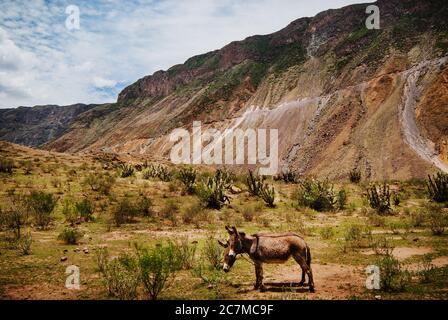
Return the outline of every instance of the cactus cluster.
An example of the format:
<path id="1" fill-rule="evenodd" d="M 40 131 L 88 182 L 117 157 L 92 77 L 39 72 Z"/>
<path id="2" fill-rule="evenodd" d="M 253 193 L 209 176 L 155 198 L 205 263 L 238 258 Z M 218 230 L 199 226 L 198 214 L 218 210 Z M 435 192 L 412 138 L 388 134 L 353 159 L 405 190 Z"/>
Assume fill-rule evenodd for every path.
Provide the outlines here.
<path id="1" fill-rule="evenodd" d="M 426 183 L 430 199 L 436 202 L 441 203 L 448 202 L 448 174 L 442 173 L 440 172 L 438 173 L 432 177 L 429 174 L 428 179 Z"/>
<path id="2" fill-rule="evenodd" d="M 195 192 L 197 175 L 198 175 L 197 171 L 191 167 L 185 167 L 187 168 L 183 168 L 179 171 L 178 176 L 179 179 L 184 185 L 187 193 L 192 194 Z"/>
<path id="3" fill-rule="evenodd" d="M 172 174 L 170 170 L 166 166 L 157 164 L 145 164 L 144 166 L 145 168 L 143 172 L 143 178 L 146 179 L 155 178 L 159 178 L 161 181 L 168 182 L 172 180 Z"/>
<path id="4" fill-rule="evenodd" d="M 219 170 L 218 170 L 213 177 L 209 177 L 206 182 L 201 184 L 198 189 L 198 195 L 206 207 L 212 209 L 221 209 L 226 203 L 230 204 L 230 200 L 225 192 L 226 188 L 226 184 Z"/>
<path id="5" fill-rule="evenodd" d="M 119 177 L 124 178 L 130 177 L 134 175 L 135 171 L 134 167 L 132 165 L 128 164 L 121 164 L 118 169 L 118 173 Z"/>
<path id="6" fill-rule="evenodd" d="M 370 186 L 367 190 L 367 197 L 370 207 L 376 210 L 381 214 L 389 213 L 391 210 L 391 205 L 390 201 L 392 196 L 389 187 L 385 182 L 382 186 L 378 186 L 374 185 Z"/>
<path id="7" fill-rule="evenodd" d="M 361 179 L 361 173 L 356 167 L 349 172 L 349 178 L 350 182 L 355 183 L 359 183 Z"/>
<path id="8" fill-rule="evenodd" d="M 246 184 L 248 188 L 249 193 L 255 196 L 259 196 L 264 182 L 264 178 L 262 176 L 254 174 L 252 170 L 249 170 L 249 172 L 246 178 Z"/>
<path id="9" fill-rule="evenodd" d="M 274 203 L 275 199 L 275 191 L 274 187 L 270 187 L 266 184 L 263 184 L 260 191 L 260 196 L 264 201 L 267 205 L 269 207 L 275 207 Z"/>

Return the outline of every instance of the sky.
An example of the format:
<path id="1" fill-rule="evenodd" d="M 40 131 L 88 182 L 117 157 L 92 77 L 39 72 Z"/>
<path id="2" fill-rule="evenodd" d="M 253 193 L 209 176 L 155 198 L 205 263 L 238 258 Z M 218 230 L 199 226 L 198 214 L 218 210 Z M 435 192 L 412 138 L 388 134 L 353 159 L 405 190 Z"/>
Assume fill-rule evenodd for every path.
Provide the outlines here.
<path id="1" fill-rule="evenodd" d="M 184 62 L 190 57 L 220 48 L 233 41 L 257 34 L 267 34 L 280 30 L 294 20 L 306 16 L 310 17 L 324 10 L 367 1 L 353 0 L 139 0 L 54 1 L 33 0 L 0 0 L 0 108 L 49 104 L 69 105 L 76 103 L 97 103 L 114 102 L 122 89 L 142 77 Z M 76 10 L 79 10 L 79 29 L 76 23 Z"/>

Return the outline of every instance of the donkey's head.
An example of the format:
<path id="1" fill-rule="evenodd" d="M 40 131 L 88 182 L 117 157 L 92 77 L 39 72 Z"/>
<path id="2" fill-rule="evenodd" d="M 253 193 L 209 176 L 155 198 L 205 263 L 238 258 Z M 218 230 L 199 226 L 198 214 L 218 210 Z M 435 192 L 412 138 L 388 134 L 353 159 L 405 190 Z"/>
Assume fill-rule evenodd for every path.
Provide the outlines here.
<path id="1" fill-rule="evenodd" d="M 233 265 L 236 259 L 237 254 L 243 253 L 243 243 L 242 241 L 245 235 L 244 233 L 239 233 L 235 227 L 231 228 L 227 226 L 225 227 L 228 232 L 230 236 L 225 244 L 219 241 L 220 245 L 225 248 L 224 253 L 224 258 L 223 271 L 228 272 Z"/>

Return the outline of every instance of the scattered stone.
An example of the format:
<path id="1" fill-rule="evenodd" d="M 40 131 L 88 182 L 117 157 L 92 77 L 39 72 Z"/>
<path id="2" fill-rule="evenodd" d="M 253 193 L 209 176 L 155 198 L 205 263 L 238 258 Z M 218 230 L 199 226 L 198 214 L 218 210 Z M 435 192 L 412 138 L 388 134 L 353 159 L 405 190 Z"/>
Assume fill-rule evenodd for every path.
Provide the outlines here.
<path id="1" fill-rule="evenodd" d="M 414 238 L 413 241 L 416 242 L 420 239 L 418 238 Z"/>
<path id="2" fill-rule="evenodd" d="M 232 185 L 230 189 L 231 193 L 234 194 L 239 194 L 243 191 L 241 189 L 237 187 Z"/>
<path id="3" fill-rule="evenodd" d="M 74 252 L 80 252 L 80 248 L 76 248 L 75 250 L 74 248 Z"/>
<path id="4" fill-rule="evenodd" d="M 62 262 L 67 261 L 68 258 L 64 256 L 62 257 L 61 257 L 60 261 Z"/>
<path id="5" fill-rule="evenodd" d="M 83 249 L 83 251 L 86 255 L 87 254 L 89 253 L 89 249 L 87 247 Z"/>
<path id="6" fill-rule="evenodd" d="M 68 251 L 69 250 L 65 249 L 63 251 L 64 254 L 68 253 Z"/>
<path id="7" fill-rule="evenodd" d="M 377 300 L 381 300 L 381 296 L 380 295 L 376 295 L 375 298 Z"/>

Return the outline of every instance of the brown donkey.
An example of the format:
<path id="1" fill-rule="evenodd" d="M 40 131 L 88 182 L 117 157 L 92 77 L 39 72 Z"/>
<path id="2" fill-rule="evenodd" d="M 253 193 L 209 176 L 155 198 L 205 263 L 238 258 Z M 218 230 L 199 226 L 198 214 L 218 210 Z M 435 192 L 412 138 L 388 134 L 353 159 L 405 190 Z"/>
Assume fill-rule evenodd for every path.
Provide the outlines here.
<path id="1" fill-rule="evenodd" d="M 303 238 L 296 234 L 291 232 L 281 233 L 261 233 L 248 236 L 242 232 L 238 232 L 236 228 L 225 226 L 230 236 L 226 244 L 218 241 L 225 248 L 223 270 L 227 273 L 233 265 L 238 254 L 247 253 L 255 265 L 256 279 L 255 289 L 263 290 L 263 272 L 262 263 L 284 263 L 292 256 L 302 269 L 302 277 L 299 285 L 303 286 L 306 273 L 308 276 L 310 292 L 314 292 L 314 285 L 311 267 L 311 256 L 309 248 L 307 244 Z"/>

